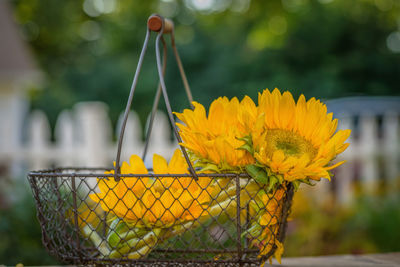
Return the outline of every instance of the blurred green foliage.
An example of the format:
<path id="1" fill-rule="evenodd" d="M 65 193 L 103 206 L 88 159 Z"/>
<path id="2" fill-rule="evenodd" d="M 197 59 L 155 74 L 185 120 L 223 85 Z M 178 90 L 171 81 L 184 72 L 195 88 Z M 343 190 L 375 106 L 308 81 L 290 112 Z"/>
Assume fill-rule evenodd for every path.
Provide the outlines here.
<path id="1" fill-rule="evenodd" d="M 398 79 L 400 72 L 400 35 L 399 30 L 400 2 L 393 0 L 283 0 L 261 1 L 239 0 L 202 1 L 196 0 L 107 0 L 54 1 L 50 0 L 14 0 L 16 18 L 21 25 L 41 67 L 47 75 L 46 84 L 31 93 L 32 107 L 46 110 L 53 125 L 61 109 L 69 108 L 78 101 L 97 100 L 106 102 L 110 107 L 111 118 L 114 124 L 125 105 L 145 33 L 147 16 L 156 12 L 175 20 L 177 41 L 195 100 L 207 104 L 220 95 L 241 97 L 246 94 L 256 99 L 256 94 L 263 89 L 277 87 L 291 90 L 296 97 L 303 92 L 307 97 L 330 98 L 359 95 L 396 95 L 400 93 Z M 134 100 L 134 106 L 143 121 L 150 109 L 157 82 L 153 44 L 149 49 Z M 174 110 L 180 110 L 187 106 L 177 68 L 170 56 L 166 79 Z"/>
<path id="2" fill-rule="evenodd" d="M 400 195 L 399 191 L 375 196 L 360 194 L 352 205 L 344 206 L 334 205 L 334 202 L 323 203 L 318 203 L 316 198 L 313 199 L 306 196 L 306 192 L 301 191 L 295 195 L 295 202 L 293 208 L 293 219 L 289 224 L 287 237 L 285 241 L 285 256 L 306 256 L 337 254 L 350 254 L 379 253 L 400 251 L 400 233 L 399 229 L 400 221 Z"/>
<path id="3" fill-rule="evenodd" d="M 50 256 L 44 248 L 41 241 L 41 233 L 39 223 L 36 217 L 36 211 L 32 195 L 28 190 L 27 185 L 20 182 L 18 182 L 6 190 L 9 192 L 17 192 L 17 199 L 8 207 L 0 210 L 0 265 L 12 266 L 21 263 L 25 265 L 54 265 L 58 263 L 57 260 Z M 10 195 L 5 193 L 4 188 L 0 191 L 10 199 Z"/>

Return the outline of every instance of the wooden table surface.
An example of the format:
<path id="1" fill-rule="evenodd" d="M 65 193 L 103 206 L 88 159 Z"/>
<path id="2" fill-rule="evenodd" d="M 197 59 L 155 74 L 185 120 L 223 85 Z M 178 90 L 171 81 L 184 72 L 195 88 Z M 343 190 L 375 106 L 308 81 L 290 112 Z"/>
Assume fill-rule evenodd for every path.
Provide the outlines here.
<path id="1" fill-rule="evenodd" d="M 357 255 L 344 255 L 324 256 L 310 257 L 288 258 L 283 258 L 281 265 L 275 261 L 274 261 L 272 266 L 279 266 L 283 267 L 290 266 L 294 267 L 313 266 L 329 267 L 338 266 L 360 267 L 363 266 L 372 266 L 385 267 L 400 266 L 400 252 L 396 252 L 394 253 L 375 254 Z M 267 267 L 272 265 L 266 264 L 265 266 Z"/>
<path id="2" fill-rule="evenodd" d="M 364 266 L 368 267 L 372 266 L 383 267 L 393 267 L 397 266 L 400 267 L 400 252 L 396 252 L 392 253 L 375 254 L 355 255 L 339 255 L 325 256 L 309 257 L 287 258 L 282 258 L 282 264 L 277 263 L 274 259 L 272 266 L 268 263 L 265 264 L 265 267 L 304 267 L 309 266 L 314 267 L 318 266 L 325 267 L 364 267 Z M 65 265 L 62 267 L 75 267 L 72 265 Z M 48 267 L 61 267 L 59 266 L 45 266 Z M 6 266 L 0 264 L 0 267 Z M 16 265 L 23 267 L 22 263 L 21 265 Z M 182 266 L 186 266 L 184 263 Z M 190 264 L 186 265 L 190 267 Z"/>

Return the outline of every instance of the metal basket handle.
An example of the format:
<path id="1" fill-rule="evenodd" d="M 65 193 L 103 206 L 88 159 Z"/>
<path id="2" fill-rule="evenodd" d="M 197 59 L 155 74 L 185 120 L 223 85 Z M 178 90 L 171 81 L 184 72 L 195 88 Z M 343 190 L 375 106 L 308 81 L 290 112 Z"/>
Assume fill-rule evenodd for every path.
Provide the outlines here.
<path id="1" fill-rule="evenodd" d="M 138 62 L 124 114 L 119 137 L 117 153 L 114 169 L 114 178 L 117 183 L 120 178 L 120 159 L 124 134 L 129 113 L 131 106 L 134 93 L 137 85 L 138 77 L 142 67 L 144 56 L 146 52 L 151 33 L 153 31 L 158 32 L 156 39 L 156 56 L 157 68 L 159 76 L 159 83 L 153 105 L 147 133 L 145 146 L 142 158 L 143 160 L 146 156 L 155 114 L 157 109 L 161 93 L 163 94 L 168 116 L 178 143 L 182 142 L 182 138 L 179 134 L 172 111 L 168 96 L 164 79 L 164 75 L 166 67 L 166 44 L 163 35 L 169 33 L 171 36 L 171 44 L 184 86 L 191 108 L 193 108 L 192 103 L 193 100 L 191 92 L 178 52 L 175 44 L 174 31 L 174 25 L 172 21 L 156 14 L 154 14 L 149 17 L 147 24 L 147 31 L 143 46 Z M 186 149 L 180 144 L 179 145 L 181 150 L 189 167 L 189 171 L 196 181 L 198 178 L 194 168 L 188 156 Z M 163 42 L 164 54 L 163 63 L 161 63 L 160 49 L 159 48 L 160 40 Z"/>

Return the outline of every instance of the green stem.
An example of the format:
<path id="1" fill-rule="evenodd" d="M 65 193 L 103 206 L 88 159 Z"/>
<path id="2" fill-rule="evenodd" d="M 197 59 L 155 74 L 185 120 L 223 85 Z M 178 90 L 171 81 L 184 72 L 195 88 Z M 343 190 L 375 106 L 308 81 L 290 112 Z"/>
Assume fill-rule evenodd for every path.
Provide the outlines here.
<path id="1" fill-rule="evenodd" d="M 218 203 L 225 200 L 226 198 L 236 196 L 237 189 L 236 187 L 236 183 L 226 188 L 228 189 L 223 190 L 218 194 L 216 200 L 214 200 Z M 241 194 L 242 194 L 247 191 L 259 190 L 261 188 L 260 187 L 257 183 L 252 180 L 249 183 L 248 179 L 240 179 L 240 190 Z"/>
<path id="2" fill-rule="evenodd" d="M 155 241 L 145 246 L 134 252 L 129 253 L 127 257 L 130 259 L 139 259 L 149 254 L 156 244 L 157 241 L 155 239 Z"/>
<path id="3" fill-rule="evenodd" d="M 85 236 L 87 237 L 91 240 L 95 247 L 97 247 L 100 252 L 101 252 L 102 256 L 106 256 L 109 255 L 110 251 L 105 241 L 104 243 L 103 240 L 98 234 L 95 229 L 94 229 L 90 226 L 92 225 L 86 224 L 82 229 Z"/>
<path id="4" fill-rule="evenodd" d="M 110 254 L 109 258 L 119 258 L 128 253 L 132 254 L 133 253 L 139 253 L 143 256 L 148 254 L 143 253 L 142 247 L 150 247 L 146 249 L 147 253 L 149 253 L 151 250 L 155 245 L 161 232 L 161 228 L 155 228 L 149 232 L 142 238 L 132 238 L 124 242 L 120 243 L 120 244 L 117 249 L 113 250 Z"/>
<path id="5" fill-rule="evenodd" d="M 210 207 L 208 212 L 203 216 L 200 217 L 196 220 L 188 222 L 178 226 L 172 231 L 166 234 L 166 238 L 180 234 L 186 231 L 191 228 L 197 227 L 206 221 L 211 217 L 215 218 L 224 213 L 228 214 L 232 218 L 236 217 L 237 208 L 236 191 L 236 185 L 233 190 L 232 186 L 226 191 L 225 199 L 219 198 L 214 205 Z M 247 190 L 241 190 L 240 199 L 240 206 L 245 206 L 248 201 L 250 201 L 259 190 L 259 186 L 255 183 L 251 182 L 248 184 L 240 184 Z"/>
<path id="6" fill-rule="evenodd" d="M 143 228 L 134 228 L 129 230 L 129 227 L 125 225 L 126 228 L 123 228 L 120 232 L 118 226 L 117 229 L 111 232 L 111 229 L 109 235 L 107 236 L 107 240 L 109 244 L 112 248 L 116 248 L 115 247 L 122 242 L 129 240 L 133 238 L 139 238 L 145 235 L 148 231 L 147 231 Z"/>

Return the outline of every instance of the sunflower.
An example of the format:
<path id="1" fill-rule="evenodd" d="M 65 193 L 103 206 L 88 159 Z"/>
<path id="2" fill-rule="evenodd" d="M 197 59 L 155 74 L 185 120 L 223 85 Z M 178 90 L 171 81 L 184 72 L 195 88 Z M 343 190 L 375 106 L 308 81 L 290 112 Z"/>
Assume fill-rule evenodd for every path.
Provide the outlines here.
<path id="1" fill-rule="evenodd" d="M 281 218 L 283 205 L 282 201 L 285 194 L 285 189 L 281 187 L 273 194 L 266 194 L 262 195 L 262 201 L 265 207 L 265 212 L 260 215 L 259 223 L 264 229 L 259 237 L 262 240 L 259 245 L 260 252 L 259 257 L 265 255 L 271 251 L 275 245 L 276 249 L 273 256 L 278 260 L 280 264 L 281 255 L 283 254 L 284 249 L 283 245 L 278 239 L 279 222 Z"/>
<path id="2" fill-rule="evenodd" d="M 208 188 L 211 182 L 210 178 L 202 178 L 197 182 L 190 178 L 162 177 L 156 179 L 149 177 L 121 177 L 120 181 L 116 182 L 112 178 L 108 179 L 104 178 L 98 179 L 99 193 L 91 194 L 90 198 L 101 205 L 106 212 L 110 212 L 128 222 L 133 222 L 150 226 L 155 225 L 159 227 L 167 227 L 179 221 L 193 220 L 202 215 L 204 209 L 202 205 L 208 202 L 212 191 L 212 187 Z M 153 156 L 153 168 L 155 174 L 181 174 L 188 173 L 188 167 L 186 162 L 179 149 L 177 149 L 169 163 L 162 157 L 156 154 Z M 121 169 L 121 174 L 149 174 L 141 158 L 133 154 L 130 158 L 130 164 L 123 162 Z M 107 174 L 113 174 L 115 171 L 111 171 Z"/>
<path id="3" fill-rule="evenodd" d="M 134 177 L 121 177 L 120 181 L 116 182 L 113 178 L 97 178 L 100 193 L 96 193 L 89 195 L 92 200 L 100 204 L 104 211 L 113 213 L 120 218 L 125 218 L 131 220 L 141 218 L 142 213 L 141 206 L 138 199 L 143 196 L 147 189 L 148 184 L 152 181 L 147 177 L 138 178 Z M 120 169 L 121 174 L 148 174 L 148 171 L 140 157 L 136 155 L 132 155 L 130 158 L 129 163 L 123 162 Z M 114 174 L 114 170 L 106 172 L 104 174 Z"/>
<path id="4" fill-rule="evenodd" d="M 285 201 L 286 191 L 287 189 L 285 184 L 270 193 L 268 193 L 262 190 L 253 196 L 249 204 L 250 208 L 251 223 L 245 232 L 245 235 L 250 242 L 250 246 L 259 248 L 259 253 L 258 258 L 266 255 L 275 248 L 274 256 L 279 262 L 283 251 L 283 246 L 278 239 L 278 233 L 282 217 L 283 202 Z"/>
<path id="5" fill-rule="evenodd" d="M 194 160 L 198 163 L 200 167 L 204 167 L 208 164 L 214 165 L 213 171 L 234 170 L 254 162 L 252 155 L 247 151 L 239 149 L 244 143 L 240 138 L 248 135 L 257 119 L 257 108 L 253 101 L 247 95 L 241 102 L 235 97 L 230 100 L 226 97 L 221 97 L 212 102 L 207 116 L 204 106 L 196 102 L 193 102 L 194 110 L 186 109 L 181 113 L 174 113 L 183 123 L 176 123 L 180 130 L 180 134 L 183 140 L 182 145 L 186 147 L 191 153 Z"/>
<path id="6" fill-rule="evenodd" d="M 284 179 L 290 181 L 309 178 L 315 180 L 320 180 L 320 178 L 330 178 L 329 170 L 341 165 L 344 161 L 339 162 L 334 165 L 328 165 L 338 154 L 342 152 L 348 147 L 349 143 L 344 143 L 350 134 L 351 130 L 340 130 L 335 133 L 337 126 L 337 119 L 333 119 L 332 113 L 327 114 L 327 106 L 314 98 L 307 101 L 302 94 L 296 104 L 290 92 L 285 91 L 282 95 L 279 90 L 275 89 L 272 93 L 267 89 L 258 95 L 258 114 L 265 114 L 263 123 L 255 125 L 252 137 L 254 156 L 259 163 L 269 168 L 273 173 L 283 175 Z"/>

